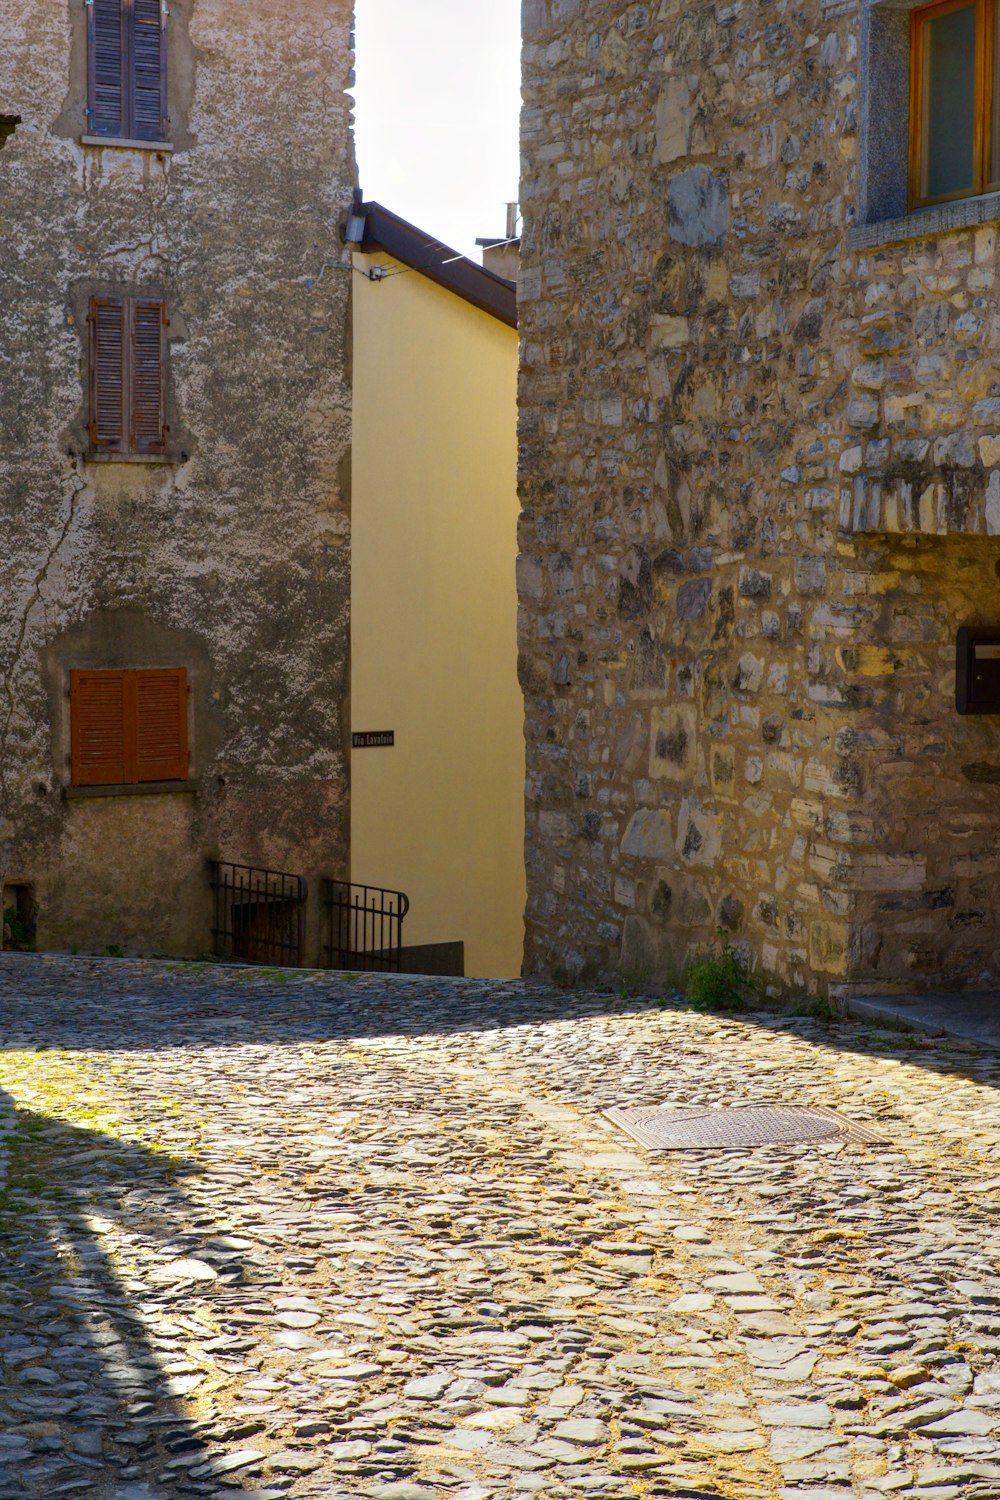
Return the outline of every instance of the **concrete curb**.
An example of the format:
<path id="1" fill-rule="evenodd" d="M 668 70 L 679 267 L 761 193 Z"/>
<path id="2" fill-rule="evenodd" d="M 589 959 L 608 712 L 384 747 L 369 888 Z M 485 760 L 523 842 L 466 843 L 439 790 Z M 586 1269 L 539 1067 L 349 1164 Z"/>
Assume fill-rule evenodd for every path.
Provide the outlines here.
<path id="1" fill-rule="evenodd" d="M 915 1033 L 1000 1051 L 1000 995 L 990 994 L 981 996 L 927 997 L 842 998 L 837 1002 L 844 1015 Z"/>

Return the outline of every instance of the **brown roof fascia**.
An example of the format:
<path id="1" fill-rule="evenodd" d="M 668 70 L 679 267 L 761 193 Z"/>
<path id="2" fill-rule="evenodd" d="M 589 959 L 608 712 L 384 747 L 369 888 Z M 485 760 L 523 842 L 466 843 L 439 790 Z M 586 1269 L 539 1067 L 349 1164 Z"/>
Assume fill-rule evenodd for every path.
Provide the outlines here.
<path id="1" fill-rule="evenodd" d="M 364 231 L 360 239 L 349 236 L 360 254 L 385 253 L 511 327 L 517 328 L 516 285 L 475 263 L 375 202 L 354 204 L 351 219 L 364 219 Z"/>

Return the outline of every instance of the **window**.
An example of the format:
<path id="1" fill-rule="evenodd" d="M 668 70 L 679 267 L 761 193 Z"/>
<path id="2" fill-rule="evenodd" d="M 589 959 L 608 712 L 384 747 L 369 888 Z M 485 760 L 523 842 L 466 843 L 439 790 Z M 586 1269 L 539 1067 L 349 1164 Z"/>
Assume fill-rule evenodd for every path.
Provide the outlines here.
<path id="1" fill-rule="evenodd" d="M 73 786 L 108 786 L 188 779 L 187 674 L 184 668 L 131 670 L 75 670 L 70 673 L 71 721 L 71 781 Z"/>
<path id="2" fill-rule="evenodd" d="M 95 136 L 142 141 L 165 141 L 167 128 L 166 61 L 166 0 L 86 0 L 88 15 L 88 108 L 91 132 Z"/>
<path id="3" fill-rule="evenodd" d="M 94 296 L 90 303 L 90 443 L 93 453 L 114 452 L 139 456 L 163 454 L 166 444 L 165 397 L 166 373 L 166 311 L 164 302 L 144 298 Z"/>
<path id="4" fill-rule="evenodd" d="M 910 207 L 914 208 L 975 195 L 1000 187 L 1000 110 L 996 96 L 1000 70 L 996 63 L 1000 33 L 996 18 L 1000 0 L 943 0 L 915 11 L 912 18 L 910 77 Z"/>

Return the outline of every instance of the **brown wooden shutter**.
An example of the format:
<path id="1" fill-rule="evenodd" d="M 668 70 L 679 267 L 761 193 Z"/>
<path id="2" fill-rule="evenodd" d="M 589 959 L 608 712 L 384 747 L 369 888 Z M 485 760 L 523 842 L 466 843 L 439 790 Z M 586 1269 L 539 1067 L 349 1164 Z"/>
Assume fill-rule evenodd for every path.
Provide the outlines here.
<path id="1" fill-rule="evenodd" d="M 167 62 L 166 21 L 161 0 L 127 0 L 129 8 L 130 116 L 130 135 L 137 140 L 163 141 L 166 137 L 167 119 L 166 76 Z"/>
<path id="2" fill-rule="evenodd" d="M 89 24 L 89 110 L 92 134 L 120 138 L 126 134 L 127 67 L 126 0 L 92 0 L 88 6 Z"/>
<path id="3" fill-rule="evenodd" d="M 136 781 L 141 782 L 167 780 L 186 780 L 188 773 L 187 698 L 187 674 L 185 669 L 160 669 L 130 672 L 135 703 L 136 749 Z"/>
<path id="4" fill-rule="evenodd" d="M 165 446 L 165 338 L 166 326 L 165 307 L 162 302 L 137 299 L 131 302 L 131 365 L 130 393 L 131 397 L 130 450 L 137 453 L 162 452 Z"/>
<path id="5" fill-rule="evenodd" d="M 122 671 L 72 671 L 71 676 L 71 780 L 73 785 L 121 785 L 129 779 L 127 744 L 126 672 Z"/>
<path id="6" fill-rule="evenodd" d="M 93 449 L 121 450 L 125 447 L 126 424 L 125 402 L 126 382 L 125 367 L 126 341 L 125 337 L 126 303 L 122 298 L 95 297 L 91 300 L 90 319 L 90 377 L 91 391 L 90 414 L 90 438 Z"/>

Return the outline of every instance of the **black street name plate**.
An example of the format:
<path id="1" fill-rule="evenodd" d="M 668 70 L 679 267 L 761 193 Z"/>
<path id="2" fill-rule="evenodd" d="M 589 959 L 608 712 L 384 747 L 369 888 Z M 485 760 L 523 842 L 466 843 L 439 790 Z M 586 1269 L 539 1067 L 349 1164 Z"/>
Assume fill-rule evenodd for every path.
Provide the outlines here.
<path id="1" fill-rule="evenodd" d="M 352 745 L 354 749 L 367 748 L 394 747 L 395 741 L 395 731 L 375 731 L 373 732 L 353 732 L 352 737 Z"/>

